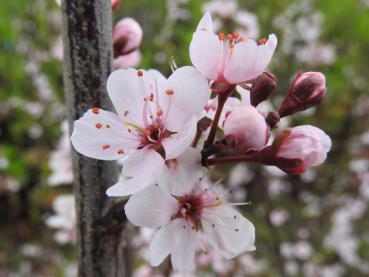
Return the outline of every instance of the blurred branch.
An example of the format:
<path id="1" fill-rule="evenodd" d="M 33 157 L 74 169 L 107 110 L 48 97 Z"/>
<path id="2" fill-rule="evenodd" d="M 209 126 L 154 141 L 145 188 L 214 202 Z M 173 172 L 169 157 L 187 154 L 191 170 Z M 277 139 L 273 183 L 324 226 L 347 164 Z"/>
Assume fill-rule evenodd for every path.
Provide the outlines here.
<path id="1" fill-rule="evenodd" d="M 88 109 L 96 106 L 109 110 L 113 109 L 106 93 L 106 81 L 110 73 L 112 56 L 112 25 L 111 4 L 109 0 L 64 0 L 62 8 L 63 12 L 64 71 L 64 81 L 68 118 L 71 129 L 73 125 L 73 121 L 81 117 Z M 100 161 L 88 158 L 73 151 L 74 183 L 74 191 L 77 205 L 78 253 L 79 276 L 97 277 L 130 276 L 130 272 L 126 271 L 124 260 L 124 247 L 123 233 L 124 225 L 123 210 L 120 202 L 114 199 L 109 199 L 105 193 L 106 188 L 116 182 L 118 178 L 118 168 L 116 162 Z"/>

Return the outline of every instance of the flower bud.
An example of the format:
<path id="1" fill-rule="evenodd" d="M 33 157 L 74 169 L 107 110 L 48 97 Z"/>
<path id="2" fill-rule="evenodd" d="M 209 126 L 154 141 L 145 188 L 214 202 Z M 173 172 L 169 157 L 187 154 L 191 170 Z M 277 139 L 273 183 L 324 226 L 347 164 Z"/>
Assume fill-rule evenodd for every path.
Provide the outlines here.
<path id="1" fill-rule="evenodd" d="M 282 103 L 279 112 L 280 116 L 283 117 L 290 115 L 299 111 L 303 111 L 311 107 L 320 103 L 323 99 L 327 90 L 325 77 L 322 73 L 318 72 L 304 72 L 306 73 L 299 72 L 296 76 L 290 87 L 288 94 Z"/>
<path id="2" fill-rule="evenodd" d="M 250 92 L 250 96 L 251 104 L 255 107 L 260 103 L 266 100 L 270 94 L 275 88 L 277 84 L 277 80 L 273 73 L 265 72 L 258 76 L 251 88 Z"/>
<path id="3" fill-rule="evenodd" d="M 138 48 L 141 42 L 143 34 L 142 28 L 140 26 L 133 18 L 123 18 L 114 26 L 113 33 L 113 39 L 114 57 L 126 54 L 135 50 Z"/>
<path id="4" fill-rule="evenodd" d="M 112 10 L 114 11 L 118 9 L 120 5 L 120 0 L 111 0 Z"/>
<path id="5" fill-rule="evenodd" d="M 319 165 L 324 162 L 331 147 L 331 138 L 319 128 L 309 125 L 303 125 L 296 127 L 287 129 L 281 132 L 274 140 L 271 148 L 274 156 L 276 166 L 288 173 L 295 174 L 299 174 L 305 172 L 310 167 Z"/>
<path id="6" fill-rule="evenodd" d="M 266 123 L 264 117 L 252 106 L 245 106 L 236 109 L 229 114 L 224 123 L 224 132 L 225 138 L 231 138 L 234 143 L 233 147 L 240 153 L 244 153 L 250 150 L 257 150 L 265 146 L 269 138 L 269 128 Z"/>
<path id="7" fill-rule="evenodd" d="M 136 50 L 134 51 L 124 55 L 121 55 L 115 58 L 113 62 L 113 68 L 116 69 L 123 69 L 136 66 L 140 63 L 141 59 L 141 54 L 139 50 Z"/>

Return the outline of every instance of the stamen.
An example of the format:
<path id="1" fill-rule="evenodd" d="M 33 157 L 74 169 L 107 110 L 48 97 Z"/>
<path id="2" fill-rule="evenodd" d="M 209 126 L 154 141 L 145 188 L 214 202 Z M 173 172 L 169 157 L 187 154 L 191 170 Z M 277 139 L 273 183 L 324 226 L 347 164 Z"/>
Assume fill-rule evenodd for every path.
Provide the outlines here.
<path id="1" fill-rule="evenodd" d="M 92 112 L 95 114 L 99 114 L 99 110 L 101 110 L 97 107 L 93 107 Z"/>
<path id="2" fill-rule="evenodd" d="M 233 38 L 236 39 L 239 37 L 239 33 L 235 31 L 232 33 Z"/>
<path id="3" fill-rule="evenodd" d="M 143 72 L 140 70 L 139 69 L 137 73 L 139 77 L 142 77 L 143 76 Z"/>
<path id="4" fill-rule="evenodd" d="M 251 204 L 250 200 L 249 202 L 245 202 L 231 203 L 227 203 L 231 206 L 239 206 L 250 205 Z"/>
<path id="5" fill-rule="evenodd" d="M 130 126 L 140 131 L 143 131 L 143 128 L 133 123 L 128 121 L 124 121 L 124 124 L 128 126 Z M 131 129 L 128 129 L 129 132 L 131 132 Z"/>
<path id="6" fill-rule="evenodd" d="M 233 36 L 231 34 L 227 34 L 227 40 L 232 41 L 233 40 Z"/>
<path id="7" fill-rule="evenodd" d="M 109 149 L 110 147 L 110 145 L 108 144 L 104 144 L 102 147 L 103 150 Z"/>
<path id="8" fill-rule="evenodd" d="M 129 112 L 128 110 L 124 112 L 124 116 L 126 116 L 130 113 Z"/>
<path id="9" fill-rule="evenodd" d="M 221 32 L 221 33 L 218 34 L 218 36 L 219 40 L 224 41 L 225 37 L 225 34 Z"/>
<path id="10" fill-rule="evenodd" d="M 116 152 L 120 155 L 124 154 L 124 150 L 122 149 L 120 149 Z"/>
<path id="11" fill-rule="evenodd" d="M 145 136 L 150 136 L 151 135 L 151 131 L 149 130 L 144 130 L 143 132 Z"/>
<path id="12" fill-rule="evenodd" d="M 231 44 L 230 47 L 232 49 L 236 46 L 233 44 Z"/>
<path id="13" fill-rule="evenodd" d="M 222 201 L 218 200 L 213 204 L 207 205 L 201 205 L 200 208 L 215 208 L 220 206 L 221 204 L 222 206 Z"/>
<path id="14" fill-rule="evenodd" d="M 102 128 L 102 124 L 100 123 L 98 123 L 94 126 L 98 129 L 101 129 Z"/>
<path id="15" fill-rule="evenodd" d="M 106 124 L 106 128 L 110 128 L 110 124 Z"/>

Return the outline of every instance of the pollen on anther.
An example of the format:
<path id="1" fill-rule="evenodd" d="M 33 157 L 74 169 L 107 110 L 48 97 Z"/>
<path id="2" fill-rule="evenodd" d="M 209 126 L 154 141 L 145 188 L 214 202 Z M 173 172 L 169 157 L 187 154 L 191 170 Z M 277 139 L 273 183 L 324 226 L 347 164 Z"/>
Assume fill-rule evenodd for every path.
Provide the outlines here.
<path id="1" fill-rule="evenodd" d="M 163 112 L 162 110 L 158 110 L 156 114 L 158 115 L 156 116 L 160 116 L 164 113 Z"/>
<path id="2" fill-rule="evenodd" d="M 232 49 L 236 46 L 233 44 L 231 44 L 230 47 Z"/>
<path id="3" fill-rule="evenodd" d="M 175 92 L 171 89 L 167 89 L 169 90 L 166 90 L 166 94 L 169 95 L 173 95 L 174 93 Z"/>
<path id="4" fill-rule="evenodd" d="M 139 77 L 142 77 L 143 75 L 143 73 L 140 69 L 137 73 Z"/>
<path id="5" fill-rule="evenodd" d="M 124 154 L 124 150 L 122 149 L 120 149 L 116 152 L 120 155 Z"/>
<path id="6" fill-rule="evenodd" d="M 101 129 L 102 128 L 102 124 L 100 123 L 98 123 L 94 126 L 98 129 Z"/>
<path id="7" fill-rule="evenodd" d="M 92 112 L 95 114 L 99 114 L 99 110 L 101 110 L 97 107 L 93 107 Z"/>
<path id="8" fill-rule="evenodd" d="M 151 131 L 149 130 L 144 130 L 144 132 L 143 132 L 145 136 L 150 136 L 151 135 Z"/>
<path id="9" fill-rule="evenodd" d="M 225 38 L 225 34 L 221 32 L 221 33 L 218 34 L 218 36 L 219 40 L 223 41 Z"/>
<path id="10" fill-rule="evenodd" d="M 103 150 L 109 149 L 110 147 L 110 145 L 109 144 L 105 144 L 102 146 Z"/>
<path id="11" fill-rule="evenodd" d="M 106 128 L 110 128 L 110 124 L 106 124 Z"/>
<path id="12" fill-rule="evenodd" d="M 230 34 L 227 35 L 227 40 L 233 40 L 233 36 Z"/>
<path id="13" fill-rule="evenodd" d="M 126 116 L 130 113 L 129 112 L 128 110 L 124 112 L 124 116 Z"/>
<path id="14" fill-rule="evenodd" d="M 130 133 L 133 131 L 129 128 L 128 131 Z"/>
<path id="15" fill-rule="evenodd" d="M 236 39 L 239 37 L 239 33 L 236 31 L 235 30 L 232 34 L 233 38 Z"/>

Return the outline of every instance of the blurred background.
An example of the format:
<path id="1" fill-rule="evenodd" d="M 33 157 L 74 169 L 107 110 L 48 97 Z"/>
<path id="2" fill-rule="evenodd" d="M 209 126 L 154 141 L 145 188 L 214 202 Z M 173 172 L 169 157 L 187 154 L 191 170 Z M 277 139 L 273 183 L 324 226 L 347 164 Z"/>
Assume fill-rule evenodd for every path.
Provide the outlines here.
<path id="1" fill-rule="evenodd" d="M 192 34 L 204 11 L 210 11 L 213 15 L 215 28 L 227 32 L 238 31 L 247 37 L 261 38 L 271 33 L 277 33 L 279 44 L 269 69 L 280 81 L 268 104 L 269 109 L 277 109 L 297 70 L 325 72 L 327 78 L 328 92 L 326 100 L 318 107 L 284 120 L 281 127 L 308 124 L 319 126 L 333 138 L 333 148 L 325 164 L 300 176 L 287 176 L 274 167 L 265 167 L 253 164 L 239 164 L 235 166 L 218 166 L 211 171 L 214 180 L 224 178 L 224 182 L 233 188 L 235 201 L 251 201 L 250 205 L 243 207 L 243 212 L 256 226 L 256 251 L 227 262 L 216 255 L 198 255 L 198 276 L 369 276 L 369 67 L 369 0 L 322 1 L 304 0 L 242 0 L 238 1 L 198 0 L 147 0 L 133 1 L 123 0 L 119 9 L 114 12 L 114 22 L 128 16 L 137 20 L 144 31 L 140 50 L 142 56 L 134 61 L 141 68 L 156 68 L 168 75 L 171 71 L 169 62 L 172 56 L 178 66 L 190 64 L 188 49 Z M 72 176 L 62 82 L 61 10 L 57 2 L 50 0 L 13 0 L 0 3 L 0 276 L 76 276 L 74 244 L 76 235 L 71 182 Z M 161 269 L 155 270 L 148 268 L 146 260 L 146 245 L 152 233 L 148 230 L 131 228 L 132 242 L 131 248 L 136 257 L 134 267 L 136 276 L 161 276 Z"/>

